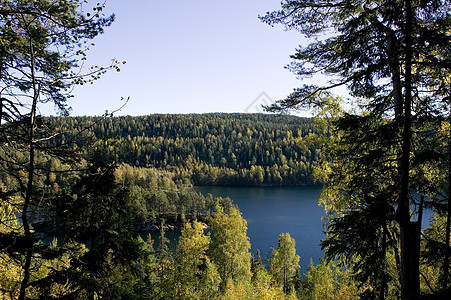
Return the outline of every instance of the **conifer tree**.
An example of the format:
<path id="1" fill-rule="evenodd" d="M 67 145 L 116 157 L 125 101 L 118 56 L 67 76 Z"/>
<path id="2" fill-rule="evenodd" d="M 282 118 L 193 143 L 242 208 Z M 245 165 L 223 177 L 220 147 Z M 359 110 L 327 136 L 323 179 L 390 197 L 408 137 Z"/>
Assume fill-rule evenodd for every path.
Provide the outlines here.
<path id="1" fill-rule="evenodd" d="M 45 199 L 41 197 L 48 194 L 43 185 L 39 181 L 39 177 L 50 171 L 41 163 L 43 154 L 61 157 L 68 163 L 76 152 L 73 145 L 50 146 L 49 143 L 58 135 L 53 126 L 43 121 L 39 116 L 39 107 L 44 103 L 53 103 L 61 114 L 66 115 L 69 111 L 67 100 L 74 85 L 94 81 L 109 68 L 117 68 L 118 62 L 114 61 L 110 67 L 94 67 L 89 70 L 81 70 L 79 62 L 85 60 L 86 52 L 91 45 L 89 41 L 102 32 L 104 28 L 112 23 L 114 16 L 103 16 L 103 4 L 96 5 L 91 12 L 83 12 L 81 1 L 23 0 L 1 0 L 0 5 L 0 133 L 0 169 L 11 181 L 6 192 L 16 195 L 15 199 L 20 199 L 16 206 L 20 208 L 20 221 L 23 227 L 23 232 L 11 232 L 3 236 L 1 249 L 10 249 L 14 254 L 22 257 L 22 273 L 18 299 L 25 299 L 32 275 L 33 258 L 51 258 L 58 254 L 54 251 L 38 245 L 39 237 L 33 233 L 32 222 L 32 214 Z M 1 197 L 2 205 L 8 202 L 8 197 Z"/>
<path id="2" fill-rule="evenodd" d="M 450 1 L 423 1 L 408 0 L 398 1 L 308 1 L 282 1 L 282 10 L 266 14 L 262 19 L 272 25 L 281 23 L 289 29 L 298 30 L 307 37 L 317 37 L 306 47 L 300 47 L 293 57 L 292 70 L 302 78 L 321 73 L 332 76 L 332 80 L 323 86 L 307 85 L 297 89 L 290 95 L 269 108 L 273 110 L 314 107 L 318 109 L 328 107 L 328 92 L 335 87 L 346 86 L 355 99 L 363 99 L 352 113 L 343 114 L 337 122 L 341 146 L 335 153 L 340 159 L 334 162 L 350 168 L 336 176 L 327 171 L 326 180 L 333 178 L 337 183 L 343 183 L 333 196 L 330 188 L 328 195 L 340 202 L 330 214 L 329 241 L 326 246 L 343 244 L 347 227 L 364 225 L 345 222 L 346 214 L 361 212 L 367 216 L 364 221 L 378 226 L 380 234 L 376 240 L 367 235 L 360 236 L 356 235 L 346 241 L 352 248 L 329 248 L 337 250 L 335 254 L 351 255 L 356 242 L 365 240 L 367 256 L 373 252 L 379 252 L 380 267 L 385 265 L 387 252 L 390 247 L 395 251 L 398 243 L 396 231 L 399 230 L 399 277 L 402 299 L 419 299 L 419 276 L 421 213 L 423 205 L 422 196 L 416 197 L 410 192 L 415 189 L 425 196 L 426 192 L 422 183 L 427 182 L 423 173 L 418 171 L 431 157 L 423 159 L 429 146 L 420 143 L 426 136 L 438 132 L 434 122 L 449 118 L 450 30 Z M 387 290 L 386 268 L 380 273 L 377 297 L 384 300 Z M 364 263 L 359 266 L 365 271 L 371 268 Z"/>

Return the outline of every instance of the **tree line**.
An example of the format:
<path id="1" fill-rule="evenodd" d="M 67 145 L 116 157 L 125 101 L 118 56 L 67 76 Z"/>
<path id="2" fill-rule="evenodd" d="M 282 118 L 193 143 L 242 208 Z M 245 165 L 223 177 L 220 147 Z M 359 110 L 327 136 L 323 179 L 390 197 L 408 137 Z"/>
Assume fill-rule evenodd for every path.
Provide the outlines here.
<path id="1" fill-rule="evenodd" d="M 58 124 L 58 130 L 61 134 L 53 140 L 57 144 L 72 140 L 81 148 L 88 143 L 95 143 L 106 159 L 139 167 L 147 167 L 163 169 L 176 173 L 180 177 L 191 179 L 194 185 L 262 185 L 291 186 L 315 183 L 312 172 L 319 155 L 318 150 L 301 143 L 303 137 L 314 131 L 312 120 L 307 118 L 258 114 L 215 114 L 167 115 L 154 115 L 135 117 L 128 116 L 108 118 L 100 122 L 101 117 L 49 117 L 48 121 L 53 124 Z M 90 128 L 80 133 L 80 128 Z"/>

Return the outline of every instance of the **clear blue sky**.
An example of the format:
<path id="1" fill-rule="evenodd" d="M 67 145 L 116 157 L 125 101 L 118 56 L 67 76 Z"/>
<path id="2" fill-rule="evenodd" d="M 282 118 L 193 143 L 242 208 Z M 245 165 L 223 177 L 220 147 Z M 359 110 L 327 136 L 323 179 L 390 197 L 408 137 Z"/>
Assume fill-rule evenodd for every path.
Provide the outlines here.
<path id="1" fill-rule="evenodd" d="M 74 91 L 74 97 L 68 101 L 73 110 L 71 115 L 101 115 L 107 110 L 112 111 L 121 106 L 121 97 L 130 97 L 130 101 L 118 115 L 142 115 L 160 113 L 246 112 L 256 112 L 255 106 L 247 108 L 262 92 L 274 100 L 283 98 L 289 94 L 294 87 L 301 85 L 294 74 L 284 68 L 290 61 L 290 56 L 299 44 L 307 44 L 299 33 L 292 31 L 284 31 L 282 27 L 271 27 L 261 22 L 257 17 L 268 11 L 278 10 L 281 0 L 107 0 L 107 12 L 116 14 L 116 20 L 111 27 L 106 28 L 105 33 L 94 40 L 95 46 L 88 54 L 88 65 L 108 65 L 112 57 L 127 62 L 120 73 L 111 72 L 92 85 L 77 87 Z M 40 111 L 45 114 L 54 114 L 53 108 L 47 107 Z"/>

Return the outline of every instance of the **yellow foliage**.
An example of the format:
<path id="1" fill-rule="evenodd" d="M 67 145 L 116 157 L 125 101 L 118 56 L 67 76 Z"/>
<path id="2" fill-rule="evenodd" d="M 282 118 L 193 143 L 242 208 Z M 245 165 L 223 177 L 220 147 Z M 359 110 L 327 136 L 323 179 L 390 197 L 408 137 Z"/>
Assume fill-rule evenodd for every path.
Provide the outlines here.
<path id="1" fill-rule="evenodd" d="M 13 260 L 8 256 L 4 254 L 0 254 L 0 300 L 8 300 L 17 299 L 20 285 L 20 282 L 17 280 L 21 278 L 21 266 L 19 265 Z M 2 292 L 4 291 L 11 291 L 10 293 Z"/>
<path id="2" fill-rule="evenodd" d="M 14 259 L 5 253 L 0 253 L 0 300 L 8 300 L 17 299 L 19 293 L 22 274 L 22 267 L 20 260 Z M 66 269 L 70 267 L 71 256 L 80 256 L 87 250 L 85 245 L 77 244 L 69 246 L 75 250 L 70 253 L 66 253 L 58 259 L 46 260 L 38 256 L 34 256 L 32 263 L 33 274 L 31 282 L 39 280 L 45 277 L 49 274 L 51 269 L 58 271 Z M 14 205 L 17 201 L 14 199 L 1 199 L 3 200 L 0 206 L 0 233 L 6 234 L 13 231 L 17 234 L 23 234 L 22 230 L 17 217 L 18 212 Z M 70 291 L 67 284 L 54 284 L 51 288 L 52 296 L 56 297 L 65 295 Z M 27 297 L 32 299 L 37 298 L 36 289 L 29 287 Z M 51 245 L 53 247 L 57 247 L 57 241 L 55 238 Z"/>

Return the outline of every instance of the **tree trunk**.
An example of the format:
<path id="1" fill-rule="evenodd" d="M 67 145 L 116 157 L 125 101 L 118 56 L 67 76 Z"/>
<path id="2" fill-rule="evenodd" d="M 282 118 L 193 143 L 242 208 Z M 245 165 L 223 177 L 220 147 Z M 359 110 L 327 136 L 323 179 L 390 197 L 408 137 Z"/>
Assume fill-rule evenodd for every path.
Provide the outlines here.
<path id="1" fill-rule="evenodd" d="M 33 243 L 32 239 L 30 226 L 28 218 L 28 209 L 31 201 L 33 188 L 34 163 L 35 159 L 34 138 L 34 117 L 33 112 L 30 117 L 30 124 L 32 124 L 32 128 L 30 131 L 31 135 L 30 138 L 31 142 L 30 144 L 28 176 L 28 180 L 24 202 L 21 215 L 25 238 L 26 240 L 26 247 L 25 262 L 23 270 L 24 274 L 21 284 L 19 298 L 17 299 L 21 300 L 25 299 L 25 294 L 28 284 L 30 276 L 31 262 L 34 249 L 33 248 Z"/>
<path id="2" fill-rule="evenodd" d="M 447 203 L 447 214 L 445 234 L 445 248 L 444 259 L 442 269 L 443 267 L 443 273 L 442 288 L 447 289 L 448 287 L 449 268 L 450 250 L 450 245 L 451 223 L 451 205 L 450 201 L 451 197 L 451 145 L 448 143 L 448 180 Z M 451 138 L 451 128 L 448 136 Z M 450 118 L 448 122 L 451 122 Z"/>
<path id="3" fill-rule="evenodd" d="M 413 21 L 412 9 L 410 0 L 406 0 L 405 48 L 405 54 L 406 58 L 405 67 L 405 85 L 404 108 L 402 143 L 400 166 L 400 190 L 398 212 L 398 219 L 400 227 L 401 249 L 401 299 L 408 300 L 416 300 L 419 296 L 419 265 L 420 243 L 420 236 L 421 224 L 410 221 L 410 203 L 409 199 L 410 181 L 409 175 L 410 165 L 411 139 L 412 138 L 411 127 L 412 123 L 411 116 L 412 94 L 412 61 L 413 57 L 412 40 L 412 19 Z"/>
<path id="4" fill-rule="evenodd" d="M 410 300 L 415 300 L 419 298 L 419 264 L 420 246 L 419 248 L 420 240 L 420 232 L 421 224 L 417 222 L 410 222 L 401 225 L 401 299 Z"/>
<path id="5" fill-rule="evenodd" d="M 35 165 L 35 131 L 37 104 L 40 92 L 40 90 L 36 82 L 34 56 L 32 39 L 30 36 L 30 64 L 34 94 L 33 95 L 33 102 L 31 108 L 29 123 L 28 122 L 29 130 L 27 140 L 29 147 L 28 177 L 21 217 L 24 230 L 24 234 L 26 242 L 25 261 L 23 269 L 23 278 L 21 282 L 20 291 L 18 299 L 20 300 L 24 300 L 26 295 L 26 289 L 29 283 L 31 268 L 31 262 L 34 250 L 30 226 L 28 216 L 28 211 L 32 196 L 34 179 Z"/>
<path id="6" fill-rule="evenodd" d="M 388 56 L 391 70 L 392 74 L 392 84 L 393 88 L 392 95 L 394 101 L 394 105 L 395 119 L 402 115 L 402 89 L 400 69 L 399 56 L 398 50 L 399 48 L 399 44 L 397 40 L 396 36 L 393 30 L 386 29 L 387 33 L 388 42 L 387 47 Z"/>
<path id="7" fill-rule="evenodd" d="M 383 252 L 386 257 L 387 253 L 387 221 L 385 220 L 383 224 L 382 233 L 382 246 Z M 381 280 L 380 287 L 379 296 L 379 300 L 384 300 L 388 289 L 388 281 L 386 277 L 385 276 L 383 280 Z"/>

